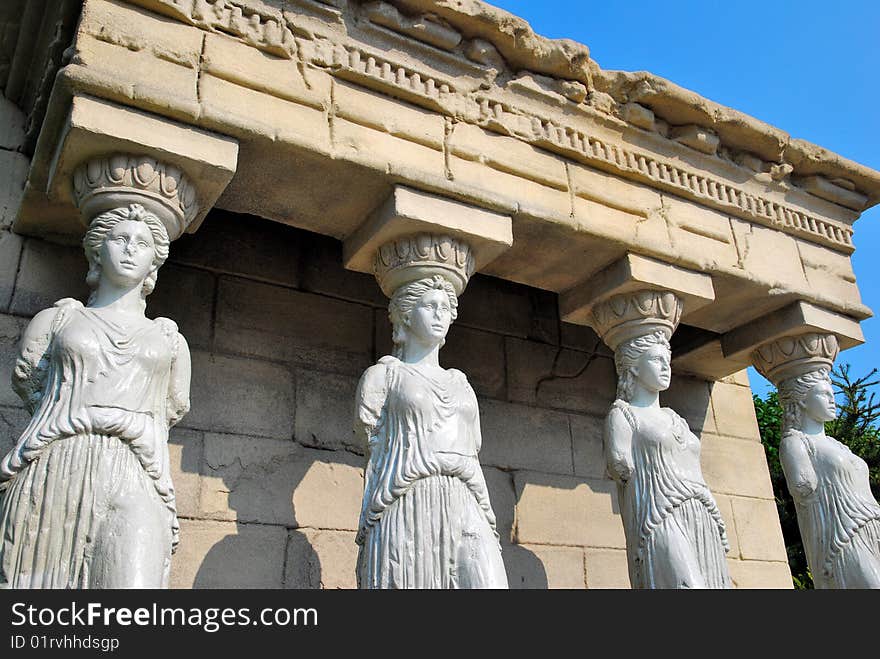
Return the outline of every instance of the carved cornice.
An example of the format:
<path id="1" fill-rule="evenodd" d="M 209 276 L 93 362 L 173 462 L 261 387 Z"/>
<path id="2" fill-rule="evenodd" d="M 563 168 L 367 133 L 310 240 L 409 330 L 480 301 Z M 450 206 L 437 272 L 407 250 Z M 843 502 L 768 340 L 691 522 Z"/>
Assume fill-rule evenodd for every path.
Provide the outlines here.
<path id="1" fill-rule="evenodd" d="M 402 237 L 384 244 L 376 253 L 374 264 L 374 272 L 382 290 L 389 298 L 403 284 L 440 274 L 452 284 L 457 294 L 461 294 L 475 269 L 475 259 L 470 246 L 464 241 L 447 236 L 424 233 Z"/>
<path id="2" fill-rule="evenodd" d="M 140 204 L 153 213 L 163 222 L 172 240 L 180 236 L 199 211 L 196 189 L 180 169 L 146 156 L 135 156 L 124 154 L 115 154 L 107 157 L 92 159 L 76 168 L 73 177 L 73 189 L 75 202 L 87 223 L 95 216 L 102 212 L 134 203 Z"/>
<path id="3" fill-rule="evenodd" d="M 752 358 L 755 367 L 759 372 L 776 385 L 785 380 L 822 368 L 831 369 L 839 351 L 838 341 L 834 334 L 816 333 L 805 333 L 799 335 L 783 337 L 763 345 L 754 352 Z"/>
<path id="4" fill-rule="evenodd" d="M 607 345 L 614 350 L 625 341 L 659 331 L 669 339 L 680 321 L 683 305 L 681 299 L 671 291 L 651 290 L 640 290 L 633 292 L 614 296 L 595 305 L 592 310 L 592 326 Z"/>
<path id="5" fill-rule="evenodd" d="M 658 125 L 651 111 L 637 103 L 586 87 L 572 79 L 551 81 L 558 85 L 576 85 L 587 94 L 548 93 L 547 113 L 536 111 L 534 102 L 494 98 L 506 89 L 493 83 L 500 67 L 507 66 L 492 44 L 481 38 L 457 40 L 455 27 L 436 22 L 430 15 L 405 15 L 390 5 L 379 3 L 295 1 L 284 12 L 270 4 L 243 0 L 127 0 L 205 29 L 231 34 L 258 49 L 288 58 L 297 56 L 303 63 L 323 68 L 332 76 L 399 98 L 465 122 L 524 141 L 568 158 L 663 190 L 723 212 L 847 253 L 853 252 L 852 229 L 847 223 L 821 218 L 752 191 L 698 167 L 683 166 L 681 157 L 664 157 L 597 134 L 594 125 L 615 131 L 636 129 L 651 132 L 651 139 L 662 140 L 670 152 L 697 153 L 730 168 L 734 158 L 749 176 L 773 186 L 781 199 L 799 179 L 790 163 L 767 163 L 744 152 L 738 157 L 722 144 L 708 151 Z M 358 35 L 371 34 L 365 26 L 385 31 L 403 50 L 431 51 L 423 56 L 443 61 L 442 71 L 467 70 L 467 81 L 455 74 L 445 76 L 418 57 L 401 58 L 393 53 L 400 48 L 373 49 L 358 41 Z M 807 186 L 798 189 L 852 209 L 859 196 L 843 187 L 852 184 L 811 177 Z M 766 131 L 771 138 L 788 139 L 782 132 L 728 109 L 740 125 L 749 118 L 756 126 L 742 130 Z M 325 16 L 324 23 L 300 24 L 299 10 Z M 675 86 L 668 83 L 657 87 L 671 94 Z M 718 141 L 710 127 L 706 136 Z M 565 112 L 551 112 L 552 106 L 561 107 Z M 621 94 L 633 92 L 624 85 Z M 757 162 L 751 169 L 742 163 Z M 644 112 L 625 112 L 638 107 Z"/>

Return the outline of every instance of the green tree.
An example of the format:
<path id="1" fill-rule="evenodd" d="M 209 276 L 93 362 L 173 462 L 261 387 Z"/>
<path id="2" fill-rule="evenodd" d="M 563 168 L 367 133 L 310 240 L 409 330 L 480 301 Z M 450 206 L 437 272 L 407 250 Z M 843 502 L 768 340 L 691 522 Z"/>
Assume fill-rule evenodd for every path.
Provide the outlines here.
<path id="1" fill-rule="evenodd" d="M 838 418 L 826 424 L 826 433 L 844 443 L 857 455 L 866 461 L 869 467 L 871 488 L 876 498 L 880 493 L 880 428 L 876 425 L 880 415 L 880 403 L 875 402 L 875 393 L 870 389 L 880 383 L 880 379 L 872 379 L 878 373 L 877 368 L 861 378 L 852 379 L 849 364 L 840 364 L 831 372 L 831 379 L 837 393 Z M 779 447 L 781 436 L 782 411 L 777 392 L 773 391 L 764 398 L 753 395 L 754 404 L 761 438 L 767 457 L 769 470 L 791 571 L 796 588 L 813 588 L 813 582 L 808 568 L 797 522 L 795 506 L 787 487 L 779 458 Z"/>

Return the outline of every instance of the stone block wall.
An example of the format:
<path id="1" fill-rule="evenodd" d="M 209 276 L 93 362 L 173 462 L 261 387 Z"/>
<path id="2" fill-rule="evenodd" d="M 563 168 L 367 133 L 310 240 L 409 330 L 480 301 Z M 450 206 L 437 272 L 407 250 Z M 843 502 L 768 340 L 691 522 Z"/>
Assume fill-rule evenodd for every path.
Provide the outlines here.
<path id="1" fill-rule="evenodd" d="M 360 372 L 391 349 L 386 302 L 373 278 L 342 269 L 340 242 L 261 219 L 214 210 L 197 233 L 177 240 L 148 305 L 148 315 L 173 317 L 190 343 L 193 359 L 192 410 L 172 432 L 171 455 L 181 521 L 181 543 L 173 563 L 173 587 L 354 588 L 355 536 L 363 484 L 364 451 L 350 431 L 355 388 Z M 511 587 L 628 588 L 624 539 L 614 483 L 605 476 L 601 434 L 603 417 L 614 395 L 615 377 L 611 354 L 590 329 L 558 322 L 557 295 L 477 274 L 460 300 L 459 316 L 440 355 L 444 366 L 464 369 L 479 397 L 483 436 L 482 458 L 501 537 Z M 703 438 L 703 466 L 729 528 L 731 574 L 738 587 L 791 587 L 791 580 L 745 373 L 715 384 L 679 377 L 664 397 Z M 18 339 L 30 316 L 62 297 L 86 298 L 86 264 L 81 250 L 4 232 L 2 240 L 16 243 L 14 264 L 0 258 L 0 263 L 0 375 L 0 449 L 8 449 L 28 419 L 8 384 Z"/>

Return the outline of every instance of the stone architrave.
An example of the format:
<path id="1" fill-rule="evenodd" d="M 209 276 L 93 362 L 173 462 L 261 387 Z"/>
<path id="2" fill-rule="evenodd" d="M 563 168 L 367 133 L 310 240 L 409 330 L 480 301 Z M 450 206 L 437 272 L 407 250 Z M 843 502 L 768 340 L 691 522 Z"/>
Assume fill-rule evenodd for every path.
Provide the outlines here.
<path id="1" fill-rule="evenodd" d="M 828 333 L 806 332 L 776 339 L 760 346 L 753 354 L 754 366 L 777 387 L 783 412 L 783 425 L 780 446 L 780 458 L 789 491 L 794 500 L 803 544 L 815 586 L 823 589 L 880 588 L 880 506 L 870 490 L 868 465 L 843 443 L 825 434 L 825 423 L 836 418 L 835 398 L 829 374 L 839 350 L 837 335 Z"/>
<path id="2" fill-rule="evenodd" d="M 393 355 L 384 356 L 364 373 L 357 388 L 354 421 L 355 434 L 366 444 L 368 453 L 362 509 L 356 541 L 360 546 L 357 573 L 360 589 L 409 588 L 508 588 L 495 517 L 480 462 L 481 435 L 477 397 L 463 372 L 440 367 L 439 351 L 457 314 L 458 299 L 479 262 L 487 260 L 453 226 L 435 226 L 436 232 L 402 233 L 398 231 L 373 252 L 373 270 L 382 290 L 390 297 L 389 314 L 393 329 Z M 413 219 L 402 209 L 410 194 L 398 192 L 365 226 L 382 233 Z M 370 229 L 358 232 L 345 247 L 355 263 L 362 245 L 371 244 Z M 510 235 L 509 217 L 500 222 L 501 236 Z M 461 204 L 440 199 L 452 211 Z M 429 211 L 439 199 L 427 196 Z"/>
<path id="3" fill-rule="evenodd" d="M 671 378 L 671 353 L 669 341 L 681 317 L 683 305 L 681 297 L 670 291 L 642 289 L 611 296 L 592 306 L 591 324 L 614 353 L 618 380 L 617 395 L 605 421 L 604 442 L 607 471 L 617 483 L 626 540 L 630 580 L 633 588 L 727 588 L 731 586 L 726 559 L 728 545 L 724 523 L 717 505 L 703 477 L 700 464 L 700 440 L 674 410 L 659 406 L 659 392 L 669 387 Z"/>
<path id="4" fill-rule="evenodd" d="M 145 317 L 146 298 L 156 285 L 158 271 L 168 255 L 170 241 L 181 234 L 199 211 L 192 182 L 178 168 L 145 156 L 118 154 L 82 162 L 73 175 L 73 195 L 88 227 L 82 242 L 89 265 L 87 280 L 92 292 L 86 304 L 69 297 L 38 313 L 25 331 L 12 382 L 33 417 L 11 451 L 0 461 L 0 480 L 5 491 L 0 512 L 0 578 L 7 588 L 155 588 L 168 587 L 171 555 L 178 542 L 179 528 L 167 446 L 169 429 L 189 410 L 190 358 L 187 343 L 171 319 Z"/>

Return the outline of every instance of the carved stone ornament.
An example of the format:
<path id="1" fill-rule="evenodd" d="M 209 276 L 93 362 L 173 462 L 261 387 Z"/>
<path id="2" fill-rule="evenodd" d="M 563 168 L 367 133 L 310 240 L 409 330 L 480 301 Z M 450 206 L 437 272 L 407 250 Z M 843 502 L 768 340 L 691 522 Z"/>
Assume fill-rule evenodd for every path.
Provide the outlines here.
<path id="1" fill-rule="evenodd" d="M 623 342 L 638 336 L 642 336 L 658 331 L 669 339 L 680 321 L 683 306 L 680 298 L 670 291 L 652 290 L 641 290 L 635 292 L 617 295 L 595 305 L 592 310 L 593 327 L 608 346 L 614 351 Z"/>
<path id="2" fill-rule="evenodd" d="M 375 268 L 383 289 L 391 292 L 390 317 L 393 328 L 394 354 L 383 357 L 363 374 L 356 393 L 355 433 L 365 444 L 368 456 L 363 503 L 356 541 L 360 546 L 357 573 L 360 589 L 431 588 L 508 588 L 494 513 L 478 456 L 482 444 L 477 397 L 463 372 L 439 366 L 438 352 L 457 313 L 457 297 L 474 268 L 469 246 L 454 239 L 425 235 L 398 239 L 380 249 Z"/>
<path id="3" fill-rule="evenodd" d="M 180 534 L 167 445 L 169 430 L 189 409 L 190 361 L 188 346 L 171 319 L 145 317 L 146 298 L 156 284 L 158 270 L 168 255 L 169 238 L 164 223 L 143 205 L 133 204 L 98 213 L 92 220 L 82 242 L 90 265 L 87 281 L 93 291 L 86 305 L 69 297 L 38 313 L 26 328 L 13 372 L 13 386 L 32 415 L 31 421 L 0 464 L 0 487 L 5 491 L 0 506 L 0 588 L 161 588 L 169 585 L 170 558 Z M 138 185 L 156 190 L 143 198 L 146 204 L 173 195 L 170 181 L 180 182 L 181 176 L 145 162 L 128 169 L 124 158 L 88 166 L 78 190 L 99 192 L 82 198 L 92 210 L 112 199 L 130 198 Z M 121 195 L 101 197 L 101 182 L 123 182 Z"/>
<path id="4" fill-rule="evenodd" d="M 870 488 L 868 465 L 845 444 L 825 434 L 825 423 L 836 418 L 837 412 L 834 392 L 829 373 L 838 352 L 838 342 L 834 334 L 807 333 L 781 338 L 760 347 L 753 356 L 756 368 L 777 386 L 783 417 L 779 456 L 788 488 L 794 501 L 803 544 L 815 587 L 821 589 L 880 588 L 880 507 Z"/>
<path id="5" fill-rule="evenodd" d="M 105 211 L 137 203 L 159 218 L 165 227 L 172 241 L 180 236 L 198 213 L 199 207 L 196 189 L 180 169 L 147 156 L 116 154 L 105 157 L 92 159 L 76 168 L 73 177 L 73 187 L 75 201 L 86 221 Z"/>
<path id="6" fill-rule="evenodd" d="M 374 273 L 383 292 L 387 297 L 392 297 L 395 291 L 403 285 L 419 279 L 439 275 L 450 282 L 458 296 L 462 293 L 475 268 L 475 260 L 470 246 L 464 241 L 448 236 L 423 233 L 415 235 L 402 237 L 385 244 L 377 251 L 374 262 Z"/>
<path id="7" fill-rule="evenodd" d="M 817 333 L 805 333 L 794 336 L 786 336 L 763 345 L 754 352 L 752 357 L 755 368 L 769 380 L 778 386 L 781 381 L 823 368 L 830 370 L 839 352 L 837 337 L 833 334 Z"/>

